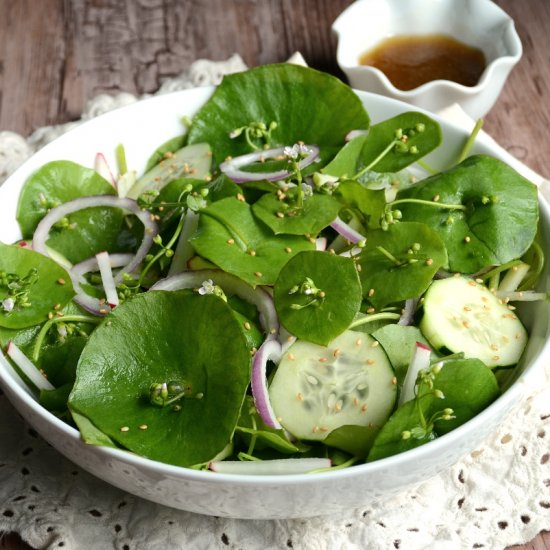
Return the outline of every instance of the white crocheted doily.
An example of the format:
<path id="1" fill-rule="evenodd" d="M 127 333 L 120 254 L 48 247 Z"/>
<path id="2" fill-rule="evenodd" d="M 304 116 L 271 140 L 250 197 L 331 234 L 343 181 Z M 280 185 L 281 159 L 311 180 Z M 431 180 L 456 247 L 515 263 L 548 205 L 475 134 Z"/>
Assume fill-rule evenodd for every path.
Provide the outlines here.
<path id="1" fill-rule="evenodd" d="M 466 549 L 501 550 L 508 545 L 527 542 L 543 529 L 550 529 L 550 367 L 530 392 L 530 394 L 493 437 L 447 472 L 384 502 L 330 518 L 299 520 L 260 521 L 221 519 L 174 510 L 132 496 L 102 482 L 72 464 L 46 443 L 21 419 L 4 396 L 0 394 L 0 532 L 18 532 L 27 543 L 36 548 L 148 550 L 153 548 L 234 549 L 430 549 L 445 550 Z M 0 132 L 0 182 L 34 151 L 78 122 L 36 130 L 28 139 L 10 132 Z M 244 63 L 237 55 L 224 62 L 197 61 L 184 73 L 164 83 L 158 93 L 220 82 L 222 74 L 245 69 Z M 83 120 L 139 99 L 129 93 L 113 97 L 102 95 L 90 102 L 82 116 Z"/>

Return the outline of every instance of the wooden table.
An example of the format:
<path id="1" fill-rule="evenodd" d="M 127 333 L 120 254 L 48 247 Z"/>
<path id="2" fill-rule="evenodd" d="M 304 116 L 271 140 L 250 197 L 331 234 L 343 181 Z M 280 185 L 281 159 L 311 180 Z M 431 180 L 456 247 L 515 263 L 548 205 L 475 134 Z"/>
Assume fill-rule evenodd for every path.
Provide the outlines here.
<path id="1" fill-rule="evenodd" d="M 197 58 L 222 60 L 237 52 L 249 66 L 286 60 L 294 51 L 301 51 L 309 65 L 341 76 L 335 61 L 335 41 L 330 30 L 331 23 L 351 0 L 147 0 L 138 3 L 133 0 L 0 0 L 0 130 L 11 130 L 26 136 L 40 126 L 62 123 L 78 118 L 86 102 L 100 93 L 115 94 L 122 91 L 138 94 L 155 91 L 165 79 L 183 71 Z M 550 29 L 550 0 L 495 0 L 514 19 L 524 47 L 524 56 L 512 73 L 496 105 L 486 117 L 484 129 L 509 151 L 537 172 L 550 178 L 549 130 L 550 124 L 550 63 L 547 46 Z M 550 533 L 543 533 L 530 543 L 513 549 L 550 550 Z M 14 535 L 0 540 L 0 550 L 29 548 Z"/>

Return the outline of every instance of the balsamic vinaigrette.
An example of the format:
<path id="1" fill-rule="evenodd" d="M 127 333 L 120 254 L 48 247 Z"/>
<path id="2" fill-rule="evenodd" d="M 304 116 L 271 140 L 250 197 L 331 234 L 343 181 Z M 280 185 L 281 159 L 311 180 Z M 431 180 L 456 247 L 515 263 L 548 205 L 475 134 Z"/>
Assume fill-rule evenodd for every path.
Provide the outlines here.
<path id="1" fill-rule="evenodd" d="M 449 36 L 441 34 L 431 34 L 429 35 L 398 35 L 385 39 L 372 49 L 362 54 L 359 60 L 360 64 L 372 66 L 384 72 L 394 86 L 402 90 L 411 90 L 427 82 L 438 79 L 451 80 L 467 86 L 472 86 L 476 85 L 485 68 L 486 64 L 484 53 L 479 49 L 463 43 Z"/>

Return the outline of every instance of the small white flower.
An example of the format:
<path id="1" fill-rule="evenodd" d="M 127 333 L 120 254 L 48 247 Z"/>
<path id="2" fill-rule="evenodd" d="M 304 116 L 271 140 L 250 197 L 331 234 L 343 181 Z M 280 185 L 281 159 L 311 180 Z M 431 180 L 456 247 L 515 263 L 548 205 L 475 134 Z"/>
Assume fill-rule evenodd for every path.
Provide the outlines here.
<path id="1" fill-rule="evenodd" d="M 309 197 L 313 195 L 313 190 L 312 186 L 306 183 L 302 183 L 302 190 L 305 197 Z"/>
<path id="2" fill-rule="evenodd" d="M 215 290 L 215 286 L 212 280 L 208 278 L 208 280 L 203 281 L 201 286 L 198 290 L 199 294 L 201 295 L 214 294 Z"/>
<path id="3" fill-rule="evenodd" d="M 15 305 L 15 301 L 10 297 L 8 297 L 1 302 L 2 307 L 5 311 L 9 313 L 13 310 Z"/>
<path id="4" fill-rule="evenodd" d="M 294 160 L 298 159 L 302 155 L 308 155 L 313 151 L 303 144 L 296 143 L 292 146 L 286 146 L 283 151 L 285 156 L 290 160 L 290 159 Z"/>

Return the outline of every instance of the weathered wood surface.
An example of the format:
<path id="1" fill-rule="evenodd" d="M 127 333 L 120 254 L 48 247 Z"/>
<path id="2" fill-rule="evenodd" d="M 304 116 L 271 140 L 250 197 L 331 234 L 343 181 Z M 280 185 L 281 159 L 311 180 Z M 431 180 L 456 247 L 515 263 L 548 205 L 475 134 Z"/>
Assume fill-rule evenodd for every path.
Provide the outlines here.
<path id="1" fill-rule="evenodd" d="M 0 129 L 16 131 L 25 135 L 38 127 L 78 118 L 86 101 L 100 93 L 115 93 L 125 91 L 138 94 L 155 91 L 165 79 L 184 70 L 197 58 L 224 59 L 236 51 L 249 66 L 283 60 L 296 50 L 301 51 L 311 66 L 340 74 L 335 63 L 335 40 L 330 29 L 331 23 L 351 0 L 209 0 L 66 0 L 0 0 Z M 550 57 L 545 46 L 550 29 L 550 3 L 546 0 L 496 0 L 500 5 L 514 17 L 524 45 L 524 57 L 513 72 L 497 104 L 486 118 L 485 128 L 504 146 L 536 171 L 550 176 L 550 157 L 547 153 L 547 130 L 550 126 Z"/>
<path id="2" fill-rule="evenodd" d="M 26 136 L 39 127 L 77 119 L 87 101 L 101 93 L 115 94 L 122 91 L 138 94 L 155 91 L 165 79 L 178 74 L 199 58 L 222 60 L 237 52 L 249 66 L 284 60 L 295 51 L 300 51 L 311 66 L 341 75 L 335 61 L 336 41 L 330 30 L 331 22 L 352 0 L 14 0 L 0 0 L 0 130 L 11 130 Z M 496 105 L 487 116 L 484 128 L 503 146 L 536 171 L 550 178 L 550 100 L 550 54 L 547 46 L 550 33 L 550 0 L 496 0 L 514 19 L 524 47 L 523 58 L 512 74 Z M 529 544 L 513 549 L 550 550 L 550 534 L 542 534 Z M 0 540 L 0 550 L 29 548 L 13 535 Z"/>

